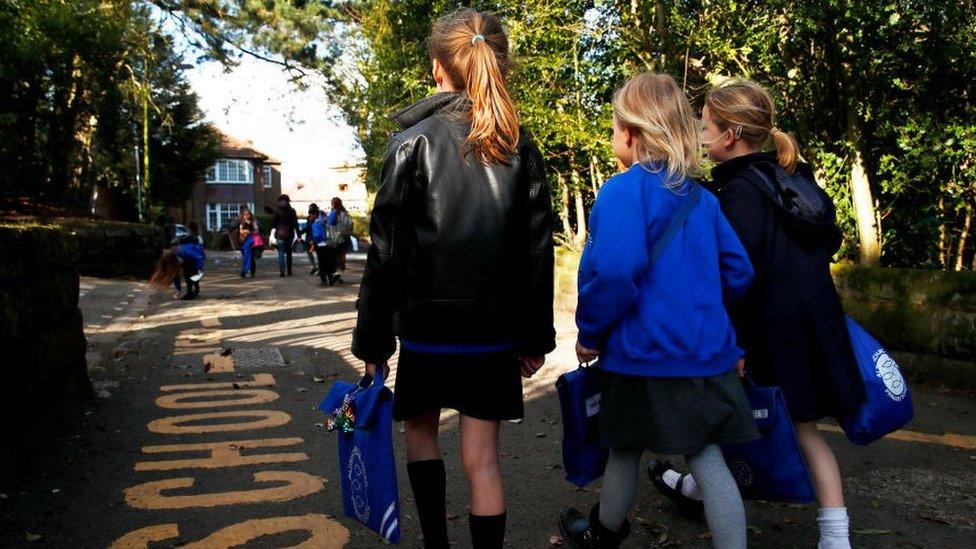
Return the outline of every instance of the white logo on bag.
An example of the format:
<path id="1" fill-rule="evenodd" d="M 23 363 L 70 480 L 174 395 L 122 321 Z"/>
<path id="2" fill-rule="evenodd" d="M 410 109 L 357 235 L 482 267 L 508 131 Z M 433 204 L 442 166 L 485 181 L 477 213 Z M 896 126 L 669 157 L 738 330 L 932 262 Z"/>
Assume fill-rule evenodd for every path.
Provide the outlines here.
<path id="1" fill-rule="evenodd" d="M 752 484 L 753 480 L 753 474 L 748 464 L 740 460 L 735 460 L 730 465 L 730 470 L 735 480 L 740 487 L 746 487 Z"/>
<path id="2" fill-rule="evenodd" d="M 876 374 L 883 382 L 886 388 L 886 393 L 888 397 L 897 402 L 901 401 L 907 395 L 907 386 L 897 364 L 887 353 L 884 349 L 880 349 L 873 354 Z"/>
<path id="3" fill-rule="evenodd" d="M 590 397 L 585 400 L 586 414 L 587 418 L 591 417 L 595 415 L 599 412 L 601 403 L 602 393 L 598 393 Z"/>
<path id="4" fill-rule="evenodd" d="M 347 475 L 352 494 L 351 497 L 354 509 L 357 519 L 364 523 L 368 521 L 370 514 L 370 509 L 367 491 L 367 475 L 365 465 L 358 447 L 354 447 L 351 452 L 348 463 L 347 470 Z"/>

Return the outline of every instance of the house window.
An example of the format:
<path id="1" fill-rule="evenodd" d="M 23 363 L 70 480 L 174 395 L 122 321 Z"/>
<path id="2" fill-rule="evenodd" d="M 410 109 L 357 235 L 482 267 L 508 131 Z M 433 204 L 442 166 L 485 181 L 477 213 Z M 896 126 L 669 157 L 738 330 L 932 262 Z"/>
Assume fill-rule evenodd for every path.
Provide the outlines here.
<path id="1" fill-rule="evenodd" d="M 339 184 L 338 187 L 338 189 L 340 193 L 344 193 L 347 192 L 348 188 L 348 185 L 346 184 Z"/>
<path id="2" fill-rule="evenodd" d="M 272 173 L 271 166 L 267 165 L 262 166 L 263 184 L 264 188 L 272 188 L 273 184 Z"/>
<path id="3" fill-rule="evenodd" d="M 253 211 L 253 203 L 209 203 L 207 206 L 207 230 L 214 231 L 220 231 L 229 227 L 238 219 L 241 208 L 246 206 Z"/>
<path id="4" fill-rule="evenodd" d="M 253 183 L 253 175 L 250 161 L 241 159 L 220 159 L 206 171 L 206 183 L 225 184 L 229 183 L 236 184 L 248 184 Z"/>

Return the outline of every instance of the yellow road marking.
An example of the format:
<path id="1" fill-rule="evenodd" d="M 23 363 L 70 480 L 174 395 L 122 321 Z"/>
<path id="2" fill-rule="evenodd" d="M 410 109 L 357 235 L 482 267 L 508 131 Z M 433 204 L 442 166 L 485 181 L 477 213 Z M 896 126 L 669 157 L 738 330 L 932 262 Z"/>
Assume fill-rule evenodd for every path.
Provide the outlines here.
<path id="1" fill-rule="evenodd" d="M 264 389 L 231 389 L 225 390 L 197 391 L 164 395 L 156 399 L 155 404 L 161 408 L 172 409 L 186 409 L 209 408 L 272 403 L 279 398 L 278 394 L 272 391 Z M 234 397 L 220 400 L 195 400 L 210 396 L 215 397 Z"/>
<path id="2" fill-rule="evenodd" d="M 306 531 L 310 537 L 305 541 L 292 547 L 296 549 L 338 549 L 345 546 L 350 538 L 348 529 L 325 515 L 317 514 L 309 514 L 304 516 L 290 517 L 280 517 L 248 520 L 222 529 L 198 542 L 184 545 L 184 549 L 206 549 L 214 547 L 237 547 L 262 536 L 293 531 Z"/>
<path id="3" fill-rule="evenodd" d="M 961 435 L 953 433 L 948 433 L 939 435 L 907 430 L 899 430 L 884 436 L 885 439 L 895 440 L 909 442 L 917 442 L 947 446 L 968 450 L 976 450 L 976 436 Z M 817 426 L 820 430 L 837 433 L 843 433 L 843 429 L 837 425 L 818 423 Z"/>
<path id="4" fill-rule="evenodd" d="M 261 471 L 253 474 L 255 483 L 286 482 L 284 486 L 193 495 L 179 495 L 165 496 L 162 491 L 193 487 L 195 479 L 191 477 L 182 477 L 148 482 L 124 489 L 125 500 L 130 507 L 153 510 L 164 509 L 179 509 L 193 507 L 210 507 L 251 503 L 288 501 L 320 492 L 324 489 L 324 479 L 303 472 L 289 471 Z"/>
<path id="5" fill-rule="evenodd" d="M 276 383 L 272 375 L 264 373 L 253 374 L 251 381 L 221 382 L 171 385 L 161 386 L 160 390 L 164 392 L 192 390 L 221 389 L 251 388 L 266 387 L 274 387 Z"/>
<path id="6" fill-rule="evenodd" d="M 110 549 L 148 549 L 150 543 L 156 543 L 179 536 L 178 524 L 164 524 L 145 527 L 128 533 L 116 540 L 110 547 Z"/>
<path id="7" fill-rule="evenodd" d="M 295 531 L 305 531 L 309 536 L 307 540 L 288 549 L 337 549 L 345 546 L 350 538 L 348 529 L 326 515 L 318 514 L 308 514 L 300 516 L 264 518 L 248 520 L 223 528 L 199 541 L 180 546 L 189 549 L 209 549 L 215 547 L 237 547 L 263 536 Z M 127 534 L 112 544 L 111 549 L 148 549 L 149 542 L 159 542 L 179 536 L 178 524 L 164 524 L 166 525 L 150 526 Z"/>
<path id="8" fill-rule="evenodd" d="M 287 424 L 291 421 L 291 416 L 285 412 L 270 410 L 241 410 L 237 411 L 204 413 L 166 417 L 150 421 L 147 427 L 150 432 L 164 434 L 211 433 L 216 432 L 232 432 L 271 428 Z M 254 417 L 262 419 L 240 423 L 228 423 L 193 425 L 182 425 L 191 422 L 211 419 L 234 418 L 241 418 L 244 417 Z"/>
<path id="9" fill-rule="evenodd" d="M 209 373 L 228 373 L 234 371 L 234 360 L 232 355 L 223 356 L 222 354 L 218 353 L 208 354 L 203 356 L 202 360 L 205 367 L 205 371 Z"/>
<path id="10" fill-rule="evenodd" d="M 189 444 L 175 444 L 143 447 L 141 452 L 149 454 L 209 451 L 211 457 L 203 458 L 137 462 L 134 471 L 167 470 L 197 468 L 208 469 L 258 464 L 306 461 L 309 457 L 304 453 L 257 454 L 242 456 L 240 450 L 246 448 L 258 448 L 292 446 L 303 443 L 303 438 L 289 438 L 228 441 L 213 443 Z"/>

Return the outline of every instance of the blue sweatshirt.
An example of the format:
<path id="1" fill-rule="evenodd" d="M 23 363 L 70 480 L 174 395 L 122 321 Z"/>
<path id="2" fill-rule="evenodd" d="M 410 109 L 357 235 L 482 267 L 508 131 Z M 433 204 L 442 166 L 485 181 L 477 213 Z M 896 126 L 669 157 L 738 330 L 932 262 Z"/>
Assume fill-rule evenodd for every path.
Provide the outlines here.
<path id="1" fill-rule="evenodd" d="M 590 234 L 581 259 L 578 281 L 579 298 L 576 316 L 580 342 L 586 347 L 602 350 L 600 365 L 609 372 L 648 377 L 709 377 L 730 371 L 743 354 L 736 344 L 735 333 L 723 302 L 744 295 L 753 277 L 753 270 L 742 244 L 720 210 L 716 197 L 705 191 L 690 216 L 654 265 L 650 265 L 649 252 L 686 196 L 669 191 L 664 184 L 664 173 L 653 173 L 636 164 L 627 171 L 611 178 L 601 189 L 590 215 Z M 685 180 L 684 185 L 697 185 L 692 180 Z"/>
<path id="2" fill-rule="evenodd" d="M 327 234 L 325 224 L 325 217 L 320 216 L 312 225 L 311 232 L 315 243 L 325 242 L 327 239 Z"/>
<path id="3" fill-rule="evenodd" d="M 176 253 L 179 258 L 184 261 L 190 261 L 194 262 L 199 272 L 204 271 L 205 253 L 202 244 L 195 240 L 183 239 L 177 247 Z"/>

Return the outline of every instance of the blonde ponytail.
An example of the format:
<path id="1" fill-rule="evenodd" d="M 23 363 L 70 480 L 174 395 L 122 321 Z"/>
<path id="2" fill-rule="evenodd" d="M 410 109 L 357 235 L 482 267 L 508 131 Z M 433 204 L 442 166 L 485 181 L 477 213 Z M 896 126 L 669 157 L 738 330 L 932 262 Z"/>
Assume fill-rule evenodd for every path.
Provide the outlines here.
<path id="1" fill-rule="evenodd" d="M 795 172 L 798 156 L 798 148 L 795 139 L 789 134 L 774 127 L 770 133 L 773 140 L 779 165 L 791 173 Z"/>
<path id="2" fill-rule="evenodd" d="M 490 12 L 480 12 L 470 9 L 462 9 L 441 18 L 435 23 L 430 40 L 431 57 L 438 60 L 444 68 L 454 88 L 466 92 L 471 102 L 470 120 L 471 129 L 464 143 L 465 152 L 470 151 L 481 161 L 487 163 L 508 162 L 515 153 L 520 133 L 519 120 L 505 83 L 510 66 L 507 37 L 498 18 Z"/>
<path id="3" fill-rule="evenodd" d="M 705 101 L 709 109 L 712 121 L 722 130 L 733 129 L 737 139 L 741 139 L 755 148 L 762 148 L 771 138 L 776 150 L 778 163 L 792 174 L 795 170 L 799 155 L 797 143 L 792 136 L 775 127 L 775 105 L 771 94 L 756 82 L 743 78 L 729 79 L 710 90 Z"/>

